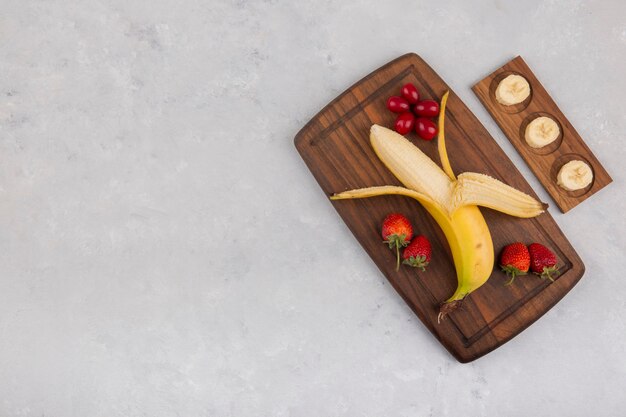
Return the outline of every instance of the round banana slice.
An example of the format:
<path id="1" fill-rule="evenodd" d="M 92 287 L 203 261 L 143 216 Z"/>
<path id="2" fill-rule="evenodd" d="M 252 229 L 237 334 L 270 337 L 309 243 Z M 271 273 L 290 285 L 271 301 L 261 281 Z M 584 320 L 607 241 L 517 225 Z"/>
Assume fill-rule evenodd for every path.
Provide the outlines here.
<path id="1" fill-rule="evenodd" d="M 588 164 L 579 160 L 573 160 L 563 165 L 557 176 L 557 184 L 565 190 L 572 191 L 583 189 L 591 183 L 593 179 L 593 172 Z"/>
<path id="2" fill-rule="evenodd" d="M 495 92 L 495 96 L 498 102 L 507 106 L 518 104 L 522 102 L 528 98 L 530 94 L 530 86 L 526 79 L 520 75 L 512 74 L 503 79 L 499 84 Z"/>
<path id="3" fill-rule="evenodd" d="M 549 117 L 544 116 L 540 116 L 531 121 L 527 126 L 525 132 L 525 139 L 528 145 L 534 148 L 541 148 L 550 144 L 558 138 L 560 133 L 560 129 L 557 123 Z"/>

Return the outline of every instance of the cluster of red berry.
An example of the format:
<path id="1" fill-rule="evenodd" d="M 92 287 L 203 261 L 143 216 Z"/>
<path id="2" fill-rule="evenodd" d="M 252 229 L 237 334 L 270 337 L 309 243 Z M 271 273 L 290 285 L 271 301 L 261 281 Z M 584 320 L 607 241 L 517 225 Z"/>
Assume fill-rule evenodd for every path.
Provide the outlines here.
<path id="1" fill-rule="evenodd" d="M 413 228 L 410 222 L 404 215 L 397 213 L 392 213 L 385 218 L 382 225 L 382 237 L 391 250 L 396 249 L 397 261 L 396 270 L 399 270 L 400 262 L 400 248 L 405 247 L 402 254 L 403 264 L 418 268 L 424 271 L 431 259 L 431 245 L 429 241 L 425 236 L 421 235 L 413 237 Z"/>
<path id="2" fill-rule="evenodd" d="M 403 135 L 407 134 L 414 128 L 420 138 L 430 141 L 437 135 L 438 131 L 437 126 L 430 118 L 438 116 L 440 110 L 439 105 L 435 100 L 420 100 L 420 94 L 416 87 L 410 83 L 406 83 L 401 90 L 401 96 L 391 96 L 387 101 L 387 108 L 391 111 L 398 114 L 394 127 L 397 132 Z"/>
<path id="3" fill-rule="evenodd" d="M 545 246 L 538 243 L 533 243 L 528 246 L 520 242 L 516 242 L 505 246 L 500 257 L 500 266 L 505 273 L 512 278 L 505 285 L 512 284 L 516 276 L 522 275 L 526 275 L 530 269 L 535 274 L 553 281 L 553 275 L 558 275 L 557 259 L 554 253 Z"/>

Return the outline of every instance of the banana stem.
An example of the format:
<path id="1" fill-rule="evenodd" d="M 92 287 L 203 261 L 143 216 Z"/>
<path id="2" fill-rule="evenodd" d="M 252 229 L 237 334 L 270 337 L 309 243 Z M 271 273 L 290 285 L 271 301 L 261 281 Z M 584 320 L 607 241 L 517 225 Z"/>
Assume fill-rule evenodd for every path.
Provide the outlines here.
<path id="1" fill-rule="evenodd" d="M 440 307 L 440 312 L 439 312 L 437 320 L 438 324 L 449 314 L 459 308 L 462 304 L 464 298 L 461 299 L 449 301 L 442 303 Z"/>

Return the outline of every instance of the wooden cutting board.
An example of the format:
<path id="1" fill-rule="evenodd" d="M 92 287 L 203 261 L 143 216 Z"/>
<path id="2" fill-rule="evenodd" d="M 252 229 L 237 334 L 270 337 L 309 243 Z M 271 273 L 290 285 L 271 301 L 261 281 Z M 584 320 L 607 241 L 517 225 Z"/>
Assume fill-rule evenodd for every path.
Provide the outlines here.
<path id="1" fill-rule="evenodd" d="M 611 178 L 606 170 L 595 156 L 523 59 L 519 55 L 476 84 L 472 89 L 510 141 L 551 196 L 562 212 L 567 212 L 612 182 Z M 513 106 L 504 106 L 495 99 L 495 91 L 500 81 L 510 74 L 522 75 L 531 85 L 531 94 L 526 101 Z M 561 167 L 572 160 L 582 160 L 590 166 L 594 174 L 592 183 L 584 189 L 573 191 L 564 190 L 557 183 L 557 176 Z M 553 143 L 543 148 L 531 148 L 524 139 L 526 126 L 538 116 L 547 116 L 556 121 L 559 126 L 561 134 Z"/>
<path id="2" fill-rule="evenodd" d="M 457 285 L 452 257 L 445 237 L 437 224 L 417 201 L 401 196 L 385 196 L 367 199 L 335 201 L 331 203 L 362 246 L 391 284 L 424 324 L 455 358 L 462 362 L 470 362 L 500 346 L 518 334 L 549 310 L 577 283 L 584 273 L 584 264 L 548 212 L 534 219 L 518 219 L 487 209 L 481 208 L 492 235 L 496 257 L 506 244 L 516 241 L 527 243 L 540 242 L 553 249 L 558 256 L 561 274 L 553 283 L 533 275 L 517 278 L 513 286 L 504 286 L 506 278 L 496 265 L 488 282 L 464 301 L 463 306 L 438 324 L 437 317 L 439 304 L 451 296 Z M 424 98 L 439 99 L 449 87 L 418 55 L 407 54 L 387 64 L 364 78 L 334 100 L 312 119 L 296 136 L 294 144 L 327 197 L 333 193 L 355 188 L 379 185 L 401 185 L 375 155 L 369 143 L 369 127 L 375 123 L 391 127 L 396 117 L 385 108 L 386 98 L 399 94 L 400 87 L 408 82 L 414 83 Z M 452 90 L 448 102 L 446 122 L 447 147 L 453 170 L 457 173 L 468 171 L 486 173 L 536 197 L 533 191 L 513 164 L 487 131 Z M 422 273 L 405 266 L 398 273 L 395 269 L 395 254 L 384 245 L 380 233 L 380 225 L 385 216 L 392 212 L 403 212 L 413 223 L 417 233 L 426 235 L 432 242 L 433 258 L 426 272 Z M 407 136 L 435 161 L 439 162 L 436 141 L 428 142 L 419 139 L 412 133 Z"/>

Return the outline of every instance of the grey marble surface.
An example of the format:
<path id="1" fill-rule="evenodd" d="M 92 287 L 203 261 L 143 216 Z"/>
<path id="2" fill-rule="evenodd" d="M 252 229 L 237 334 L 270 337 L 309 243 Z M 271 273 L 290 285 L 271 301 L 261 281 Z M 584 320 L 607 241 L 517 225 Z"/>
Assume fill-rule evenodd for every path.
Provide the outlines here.
<path id="1" fill-rule="evenodd" d="M 0 8 L 0 416 L 591 416 L 619 416 L 626 410 L 626 288 L 622 265 L 625 249 L 625 182 L 626 4 L 621 0 L 599 1 L 360 1 L 38 0 L 2 0 Z M 587 265 L 586 276 L 562 302 L 510 343 L 467 366 L 457 363 L 417 320 L 352 237 L 318 187 L 293 147 L 293 135 L 325 104 L 359 78 L 393 58 L 411 50 L 420 54 L 455 90 L 480 119 L 545 201 L 552 201 L 469 89 L 475 82 L 517 54 L 524 57 L 613 177 L 615 183 L 566 215 L 550 210 Z"/>

